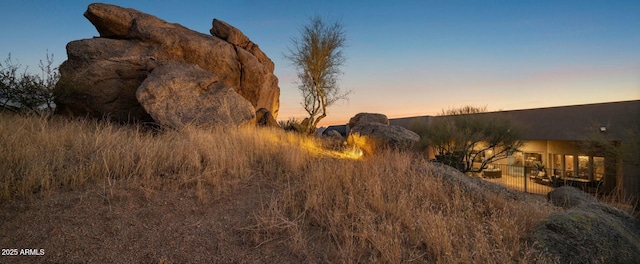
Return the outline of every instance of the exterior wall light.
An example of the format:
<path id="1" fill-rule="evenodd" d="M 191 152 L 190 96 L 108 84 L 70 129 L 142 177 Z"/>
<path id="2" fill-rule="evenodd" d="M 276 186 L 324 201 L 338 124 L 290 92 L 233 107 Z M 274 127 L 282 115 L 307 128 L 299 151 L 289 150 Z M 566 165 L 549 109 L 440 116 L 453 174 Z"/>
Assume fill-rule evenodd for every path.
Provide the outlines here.
<path id="1" fill-rule="evenodd" d="M 600 132 L 603 133 L 607 131 L 607 130 L 606 126 L 600 126 Z"/>

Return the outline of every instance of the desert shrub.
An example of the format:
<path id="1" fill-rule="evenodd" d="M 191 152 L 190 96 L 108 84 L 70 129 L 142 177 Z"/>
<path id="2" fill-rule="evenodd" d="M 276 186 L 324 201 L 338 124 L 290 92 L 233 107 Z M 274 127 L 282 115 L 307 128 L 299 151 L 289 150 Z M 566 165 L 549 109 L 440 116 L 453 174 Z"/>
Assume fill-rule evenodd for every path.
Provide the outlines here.
<path id="1" fill-rule="evenodd" d="M 53 54 L 46 53 L 46 62 L 41 60 L 39 66 L 41 73 L 37 74 L 29 72 L 27 67 L 21 71 L 21 65 L 13 61 L 10 54 L 4 62 L 0 64 L 0 111 L 23 112 L 33 112 L 42 115 L 50 113 L 54 110 L 55 106 L 53 99 L 53 90 L 60 76 L 58 68 L 53 66 Z"/>
<path id="2" fill-rule="evenodd" d="M 286 131 L 288 131 L 302 133 L 303 131 L 302 121 L 292 117 L 285 121 L 279 121 L 279 125 Z"/>

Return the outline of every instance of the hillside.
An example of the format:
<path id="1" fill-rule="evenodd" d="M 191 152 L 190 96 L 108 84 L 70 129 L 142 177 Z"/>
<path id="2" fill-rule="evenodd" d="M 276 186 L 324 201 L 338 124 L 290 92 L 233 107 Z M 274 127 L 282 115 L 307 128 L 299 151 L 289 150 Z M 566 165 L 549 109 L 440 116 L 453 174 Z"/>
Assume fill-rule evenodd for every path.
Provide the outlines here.
<path id="1" fill-rule="evenodd" d="M 1 114 L 0 119 L 0 240 L 1 248 L 44 249 L 44 256 L 1 256 L 0 262 L 40 262 L 195 263 L 228 262 L 271 263 L 375 262 L 508 263 L 552 263 L 525 241 L 535 225 L 557 210 L 542 200 L 533 198 L 481 181 L 466 177 L 448 168 L 431 164 L 413 153 L 384 152 L 368 158 L 358 158 L 324 142 L 273 129 L 231 128 L 209 131 L 187 128 L 176 131 L 149 132 L 143 129 L 84 120 L 46 119 Z"/>

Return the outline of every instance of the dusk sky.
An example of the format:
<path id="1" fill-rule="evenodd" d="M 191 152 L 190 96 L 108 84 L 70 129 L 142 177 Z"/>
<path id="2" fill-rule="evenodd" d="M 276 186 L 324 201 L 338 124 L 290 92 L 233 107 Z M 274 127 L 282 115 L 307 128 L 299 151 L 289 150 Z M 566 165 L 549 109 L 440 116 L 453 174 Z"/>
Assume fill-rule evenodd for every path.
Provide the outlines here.
<path id="1" fill-rule="evenodd" d="M 301 1 L 262 1 L 256 0 L 234 1 L 156 1 L 104 1 L 151 14 L 171 23 L 178 23 L 193 30 L 208 34 L 213 18 L 218 18 L 240 29 L 274 61 L 281 91 L 279 120 L 305 116 L 296 84 L 296 70 L 283 58 L 290 45 L 290 38 L 299 36 L 299 29 L 308 22 L 309 17 L 317 14 L 331 20 L 340 19 L 345 27 L 348 45 L 344 51 L 347 58 L 340 84 L 341 88 L 352 90 L 349 101 L 339 102 L 329 109 L 329 115 L 320 125 L 342 124 L 359 112 L 378 112 L 393 117 L 438 114 L 442 109 L 467 105 L 487 106 L 489 110 L 510 110 L 640 99 L 640 1 Z M 10 52 L 13 60 L 36 70 L 39 62 L 48 52 L 53 54 L 57 65 L 66 59 L 65 45 L 72 40 L 91 38 L 99 34 L 83 14 L 91 1 L 3 0 L 0 51 L 2 64 Z"/>

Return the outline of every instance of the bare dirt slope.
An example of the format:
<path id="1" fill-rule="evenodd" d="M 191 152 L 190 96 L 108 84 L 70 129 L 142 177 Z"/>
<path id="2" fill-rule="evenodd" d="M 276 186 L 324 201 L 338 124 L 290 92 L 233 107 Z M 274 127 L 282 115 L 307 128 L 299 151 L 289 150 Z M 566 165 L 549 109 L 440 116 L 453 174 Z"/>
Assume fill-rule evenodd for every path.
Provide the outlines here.
<path id="1" fill-rule="evenodd" d="M 123 190 L 96 185 L 85 190 L 64 192 L 44 198 L 4 202 L 0 206 L 0 244 L 3 249 L 44 249 L 44 256 L 1 256 L 0 262 L 5 263 L 195 263 L 229 262 L 240 263 L 285 263 L 302 261 L 300 256 L 289 254 L 286 246 L 279 242 L 258 244 L 250 227 L 255 224 L 255 215 L 268 201 L 276 189 L 264 180 L 258 180 L 240 187 L 225 197 L 218 199 L 199 199 L 191 192 L 150 192 L 143 189 Z"/>

